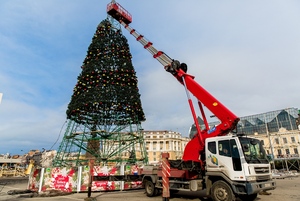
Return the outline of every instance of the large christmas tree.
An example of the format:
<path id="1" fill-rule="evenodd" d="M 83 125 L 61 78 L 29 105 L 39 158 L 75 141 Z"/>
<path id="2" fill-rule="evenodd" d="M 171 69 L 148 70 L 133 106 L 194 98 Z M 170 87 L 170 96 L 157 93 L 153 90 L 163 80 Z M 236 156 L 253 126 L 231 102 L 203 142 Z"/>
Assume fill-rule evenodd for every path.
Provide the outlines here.
<path id="1" fill-rule="evenodd" d="M 66 112 L 68 121 L 68 126 L 54 162 L 55 166 L 63 165 L 72 163 L 78 165 L 90 158 L 94 158 L 101 162 L 136 162 L 136 160 L 141 160 L 145 162 L 147 158 L 140 123 L 146 119 L 142 108 L 138 86 L 138 80 L 131 60 L 132 56 L 130 52 L 127 40 L 122 34 L 121 30 L 114 27 L 109 19 L 104 19 L 98 26 L 91 43 L 88 48 L 87 55 L 81 67 L 82 71 L 79 76 Z M 85 157 L 81 156 L 85 152 Z M 74 163 L 74 155 L 76 159 Z"/>
<path id="2" fill-rule="evenodd" d="M 78 122 L 76 123 L 93 125 L 102 124 L 102 125 L 111 124 L 123 125 L 124 124 L 138 123 L 145 120 L 144 112 L 141 105 L 140 96 L 137 84 L 137 77 L 130 58 L 132 58 L 126 38 L 121 34 L 120 30 L 114 30 L 108 20 L 104 20 L 99 25 L 90 45 L 85 59 L 82 66 L 82 72 L 78 77 L 78 81 L 74 89 L 74 92 L 68 107 L 67 114 L 67 118 Z"/>

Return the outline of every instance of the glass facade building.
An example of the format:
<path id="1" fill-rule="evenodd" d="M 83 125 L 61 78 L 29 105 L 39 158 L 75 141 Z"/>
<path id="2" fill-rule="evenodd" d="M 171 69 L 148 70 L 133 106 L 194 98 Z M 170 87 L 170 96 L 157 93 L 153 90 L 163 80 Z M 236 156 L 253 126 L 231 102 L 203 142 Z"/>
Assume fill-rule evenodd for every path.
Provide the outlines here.
<path id="1" fill-rule="evenodd" d="M 298 126 L 296 122 L 299 117 L 299 110 L 296 108 L 288 108 L 286 109 L 279 110 L 248 116 L 240 117 L 240 121 L 238 122 L 237 129 L 237 133 L 242 134 L 250 135 L 257 134 L 263 134 L 275 132 L 278 132 L 280 128 L 284 128 L 287 130 L 298 130 Z M 189 136 L 193 137 L 196 132 L 195 124 L 193 124 L 190 129 Z M 201 129 L 204 129 L 204 125 L 202 119 L 198 117 L 198 121 Z M 208 126 L 212 127 L 219 124 L 219 122 L 211 122 Z"/>
<path id="2" fill-rule="evenodd" d="M 275 132 L 278 132 L 280 128 L 284 128 L 287 130 L 297 130 L 298 128 L 296 121 L 298 118 L 298 114 L 299 112 L 297 108 L 288 108 L 286 109 L 278 110 L 260 114 L 242 117 L 241 117 L 239 122 L 237 128 L 238 133 L 243 133 L 249 135 L 257 133 L 258 134 L 263 134 Z"/>

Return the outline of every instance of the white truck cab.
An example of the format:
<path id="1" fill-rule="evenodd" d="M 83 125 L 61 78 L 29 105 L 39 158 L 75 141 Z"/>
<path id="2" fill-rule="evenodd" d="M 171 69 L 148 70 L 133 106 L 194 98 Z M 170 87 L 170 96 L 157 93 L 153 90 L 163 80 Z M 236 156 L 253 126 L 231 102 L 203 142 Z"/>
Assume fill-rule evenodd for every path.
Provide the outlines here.
<path id="1" fill-rule="evenodd" d="M 275 189 L 276 183 L 272 179 L 271 168 L 264 149 L 261 143 L 258 139 L 252 138 L 246 136 L 228 135 L 227 136 L 223 136 L 206 139 L 206 148 L 205 152 L 206 156 L 206 176 L 208 181 L 212 181 L 207 184 L 211 183 L 212 187 L 216 180 L 215 178 L 219 177 L 225 180 L 227 184 L 229 184 L 234 194 L 247 197 L 249 200 L 253 200 L 257 195 L 257 193 L 263 190 L 270 190 Z M 222 191 L 222 188 L 212 189 L 209 194 L 215 194 L 211 191 Z"/>

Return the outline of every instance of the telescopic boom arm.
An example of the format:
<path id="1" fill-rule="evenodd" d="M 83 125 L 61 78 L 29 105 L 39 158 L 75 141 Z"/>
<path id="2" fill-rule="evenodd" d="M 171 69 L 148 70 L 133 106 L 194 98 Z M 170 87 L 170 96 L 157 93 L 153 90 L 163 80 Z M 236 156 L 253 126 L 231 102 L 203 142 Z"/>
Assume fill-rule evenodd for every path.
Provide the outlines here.
<path id="1" fill-rule="evenodd" d="M 200 162 L 200 156 L 204 151 L 205 139 L 210 137 L 221 136 L 225 135 L 236 128 L 239 118 L 228 109 L 219 101 L 194 80 L 194 76 L 187 74 L 187 65 L 171 58 L 163 52 L 158 50 L 154 47 L 152 42 L 149 41 L 142 35 L 129 26 L 132 21 L 131 15 L 119 4 L 113 1 L 107 7 L 107 13 L 122 24 L 129 33 L 135 37 L 137 41 L 141 43 L 145 49 L 149 51 L 155 59 L 159 61 L 164 67 L 166 71 L 170 73 L 184 86 L 187 94 L 189 104 L 192 114 L 197 131 L 197 133 L 191 141 L 186 145 L 182 159 L 185 161 L 191 160 Z M 210 129 L 203 110 L 203 104 L 208 109 L 220 120 L 220 124 Z M 197 98 L 200 111 L 206 128 L 201 131 L 196 114 L 189 92 L 193 94 Z"/>

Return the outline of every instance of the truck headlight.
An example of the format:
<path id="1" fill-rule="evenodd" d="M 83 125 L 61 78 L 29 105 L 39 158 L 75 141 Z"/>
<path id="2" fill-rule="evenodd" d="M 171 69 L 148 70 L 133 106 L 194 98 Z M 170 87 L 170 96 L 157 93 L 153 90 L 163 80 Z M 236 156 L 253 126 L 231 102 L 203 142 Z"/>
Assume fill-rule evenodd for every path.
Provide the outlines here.
<path id="1" fill-rule="evenodd" d="M 250 176 L 246 177 L 246 180 L 249 181 L 256 181 L 256 176 Z"/>

